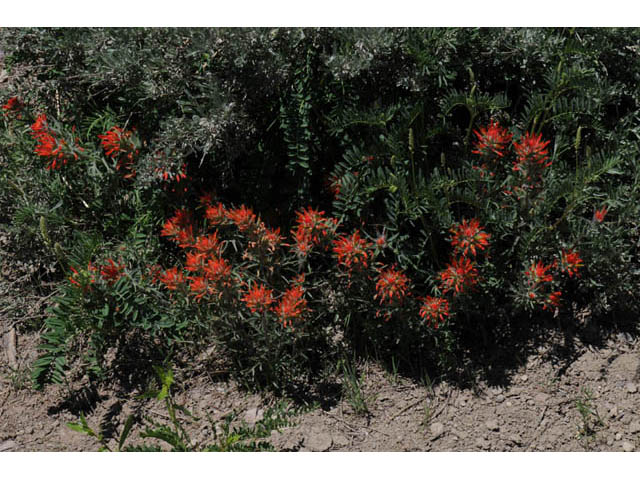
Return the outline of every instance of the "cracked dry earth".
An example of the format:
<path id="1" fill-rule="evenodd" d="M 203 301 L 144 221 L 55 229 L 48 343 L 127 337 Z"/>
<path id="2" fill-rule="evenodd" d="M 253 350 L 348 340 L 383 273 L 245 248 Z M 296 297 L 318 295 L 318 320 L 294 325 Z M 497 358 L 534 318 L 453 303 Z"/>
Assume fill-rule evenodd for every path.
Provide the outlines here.
<path id="1" fill-rule="evenodd" d="M 546 359 L 544 349 L 530 359 L 512 378 L 512 384 L 507 387 L 489 387 L 479 384 L 474 390 L 456 388 L 445 384 L 436 385 L 432 390 L 402 380 L 395 382 L 389 375 L 374 367 L 368 371 L 365 393 L 370 395 L 371 413 L 368 417 L 359 417 L 352 414 L 347 404 L 342 404 L 329 411 L 315 411 L 300 419 L 298 426 L 273 435 L 276 444 L 285 450 L 380 451 L 640 451 L 640 343 L 623 334 L 601 349 L 584 349 L 562 374 Z M 578 401 L 588 409 L 580 413 Z"/>
<path id="2" fill-rule="evenodd" d="M 280 451 L 640 451 L 640 342 L 626 333 L 617 333 L 599 348 L 579 345 L 571 361 L 560 366 L 551 361 L 549 353 L 553 345 L 539 348 L 520 369 L 509 376 L 509 385 L 497 386 L 475 383 L 471 390 L 441 382 L 429 388 L 402 377 L 395 377 L 372 362 L 360 366 L 364 377 L 362 388 L 369 414 L 357 415 L 346 397 L 328 410 L 318 408 L 294 417 L 295 424 L 271 435 L 270 442 Z M 59 386 L 49 387 L 42 392 L 35 392 L 24 386 L 1 354 L 0 374 L 0 451 L 95 451 L 100 446 L 94 440 L 67 427 L 65 422 L 77 422 L 81 403 L 64 402 L 66 390 Z M 203 374 L 183 381 L 175 399 L 203 419 L 208 415 L 216 421 L 234 410 L 239 418 L 250 424 L 260 418 L 269 403 L 264 397 L 241 392 L 233 382 L 214 382 Z M 137 413 L 163 420 L 163 406 L 151 400 L 133 400 L 134 395 L 105 390 L 88 395 L 84 409 L 89 425 L 102 428 L 113 446 L 129 413 Z M 18 339 L 18 352 L 31 352 L 18 359 L 21 369 L 33 359 L 37 339 L 33 334 Z M 211 425 L 207 421 L 187 426 L 193 441 L 212 441 Z M 139 437 L 140 426 L 134 428 L 133 441 Z"/>

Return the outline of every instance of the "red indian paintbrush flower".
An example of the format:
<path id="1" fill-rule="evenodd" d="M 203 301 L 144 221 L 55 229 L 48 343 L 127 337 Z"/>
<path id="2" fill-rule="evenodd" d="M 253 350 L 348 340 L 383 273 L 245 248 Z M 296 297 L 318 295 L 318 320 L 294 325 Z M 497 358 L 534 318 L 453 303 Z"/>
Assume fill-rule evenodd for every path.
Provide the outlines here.
<path id="1" fill-rule="evenodd" d="M 272 253 L 281 245 L 283 238 L 280 234 L 280 228 L 270 229 L 263 225 L 262 224 L 259 230 L 259 238 L 257 243 L 261 246 L 265 246 L 268 251 Z"/>
<path id="2" fill-rule="evenodd" d="M 242 300 L 253 313 L 261 313 L 267 311 L 270 305 L 274 302 L 272 290 L 263 285 L 253 284 L 248 290 L 242 298 Z"/>
<path id="3" fill-rule="evenodd" d="M 194 294 L 196 300 L 199 300 L 205 296 L 205 295 L 213 293 L 213 289 L 210 287 L 208 282 L 206 278 L 202 276 L 193 276 L 188 278 L 189 284 L 189 289 L 192 294 Z"/>
<path id="4" fill-rule="evenodd" d="M 553 268 L 553 264 L 548 265 L 544 265 L 541 260 L 536 263 L 532 263 L 528 270 L 525 271 L 525 274 L 528 278 L 528 282 L 533 285 L 546 282 L 552 282 L 553 278 L 551 274 L 547 273 L 549 269 Z"/>
<path id="5" fill-rule="evenodd" d="M 203 268 L 206 277 L 211 281 L 221 283 L 225 286 L 229 284 L 231 276 L 231 267 L 225 259 L 214 257 L 207 260 L 207 261 Z"/>
<path id="6" fill-rule="evenodd" d="M 239 231 L 246 232 L 256 227 L 257 225 L 257 217 L 251 209 L 243 205 L 238 208 L 233 209 L 226 211 L 226 217 L 235 224 Z"/>
<path id="7" fill-rule="evenodd" d="M 379 299 L 380 305 L 385 304 L 402 303 L 405 297 L 409 294 L 410 286 L 410 280 L 403 272 L 396 270 L 395 266 L 380 271 L 376 284 L 376 294 L 374 298 Z"/>
<path id="8" fill-rule="evenodd" d="M 101 276 L 106 282 L 110 286 L 114 284 L 122 275 L 122 271 L 124 266 L 117 264 L 110 258 L 106 260 L 110 264 L 101 266 L 100 271 Z"/>
<path id="9" fill-rule="evenodd" d="M 420 316 L 427 321 L 430 326 L 437 329 L 445 320 L 445 318 L 449 316 L 449 303 L 447 299 L 428 296 L 424 300 L 419 312 Z"/>
<path id="10" fill-rule="evenodd" d="M 456 294 L 463 293 L 465 288 L 473 286 L 477 281 L 478 272 L 473 263 L 466 257 L 452 259 L 451 263 L 446 265 L 445 270 L 440 273 L 441 290 L 446 293 L 453 289 Z"/>
<path id="11" fill-rule="evenodd" d="M 334 219 L 329 219 L 324 216 L 324 211 L 313 210 L 310 206 L 296 214 L 296 219 L 297 225 L 293 231 L 293 235 L 296 242 L 295 246 L 298 252 L 303 255 L 306 255 L 314 245 L 318 245 L 322 241 L 334 233 L 338 222 Z"/>
<path id="12" fill-rule="evenodd" d="M 608 210 L 607 206 L 603 206 L 600 210 L 595 210 L 594 215 L 594 219 L 599 223 L 601 223 L 604 219 L 608 211 Z"/>
<path id="13" fill-rule="evenodd" d="M 162 236 L 175 237 L 182 231 L 190 227 L 192 222 L 191 215 L 188 211 L 183 209 L 180 209 L 175 212 L 174 216 L 170 218 L 166 221 L 160 234 Z"/>
<path id="14" fill-rule="evenodd" d="M 561 291 L 557 291 L 550 293 L 548 297 L 545 301 L 543 305 L 543 310 L 546 310 L 551 308 L 552 307 L 558 307 L 560 304 Z"/>
<path id="15" fill-rule="evenodd" d="M 551 141 L 542 142 L 542 134 L 535 135 L 527 132 L 521 139 L 519 143 L 514 143 L 514 148 L 517 156 L 517 160 L 514 164 L 513 171 L 523 171 L 530 174 L 529 170 L 531 170 L 535 167 L 542 169 L 550 166 L 552 162 L 547 162 L 548 158 L 548 151 L 546 148 Z"/>
<path id="16" fill-rule="evenodd" d="M 300 318 L 307 309 L 307 301 L 303 298 L 304 294 L 304 288 L 300 285 L 294 285 L 285 291 L 279 302 L 274 308 L 274 310 L 280 322 L 285 327 L 292 325 L 292 321 Z"/>
<path id="17" fill-rule="evenodd" d="M 197 238 L 192 247 L 200 253 L 206 254 L 219 255 L 221 251 L 222 247 L 218 238 L 217 232 L 213 232 L 213 233 L 205 236 L 201 236 Z"/>
<path id="18" fill-rule="evenodd" d="M 133 159 L 134 154 L 139 153 L 132 138 L 133 134 L 133 130 L 125 130 L 119 127 L 115 126 L 103 135 L 98 135 L 106 155 L 113 158 L 118 157 L 121 153 L 126 154 L 129 159 Z"/>
<path id="19" fill-rule="evenodd" d="M 370 255 L 369 249 L 372 245 L 360 237 L 360 231 L 355 231 L 351 236 L 343 235 L 333 241 L 333 251 L 337 257 L 338 263 L 350 270 L 353 268 L 367 268 Z"/>
<path id="20" fill-rule="evenodd" d="M 65 150 L 66 142 L 62 139 L 57 138 L 55 134 L 49 127 L 45 114 L 40 114 L 31 126 L 32 131 L 31 135 L 35 138 L 38 143 L 34 150 L 37 155 L 52 158 L 46 169 L 51 170 L 59 169 L 68 162 L 69 157 L 72 156 L 77 159 L 78 155 L 74 152 L 69 156 Z"/>
<path id="21" fill-rule="evenodd" d="M 4 111 L 4 115 L 8 115 L 11 113 L 17 113 L 22 109 L 23 105 L 21 101 L 16 97 L 12 97 L 1 107 Z M 17 118 L 20 118 L 19 114 Z"/>
<path id="22" fill-rule="evenodd" d="M 78 159 L 78 152 L 84 151 L 78 144 L 78 139 L 74 138 L 75 145 L 70 145 L 55 132 L 50 128 L 45 114 L 40 114 L 31 126 L 31 136 L 38 142 L 34 150 L 37 155 L 44 157 L 48 157 L 50 161 L 46 168 L 48 170 L 56 170 L 67 164 L 70 159 Z M 75 131 L 74 127 L 71 131 Z"/>
<path id="23" fill-rule="evenodd" d="M 192 272 L 200 272 L 203 268 L 208 258 L 206 253 L 198 252 L 187 252 L 186 255 L 185 266 L 185 270 Z"/>
<path id="24" fill-rule="evenodd" d="M 473 153 L 486 156 L 494 154 L 501 158 L 504 154 L 504 150 L 507 144 L 511 141 L 513 134 L 509 133 L 507 129 L 500 126 L 498 122 L 492 120 L 488 127 L 473 131 L 477 137 L 477 140 L 474 145 L 476 149 L 471 152 Z"/>
<path id="25" fill-rule="evenodd" d="M 185 280 L 182 272 L 178 270 L 177 266 L 167 270 L 166 270 L 164 274 L 160 275 L 159 279 L 165 286 L 169 290 L 176 290 L 180 285 L 184 284 Z"/>
<path id="26" fill-rule="evenodd" d="M 211 205 L 207 206 L 205 215 L 207 219 L 213 225 L 219 225 L 224 223 L 227 217 L 227 211 L 223 204 L 220 202 L 216 205 Z"/>
<path id="27" fill-rule="evenodd" d="M 72 275 L 68 277 L 70 283 L 75 286 L 81 289 L 84 294 L 91 290 L 91 285 L 95 283 L 95 278 L 94 273 L 96 269 L 90 261 L 86 270 L 81 270 L 80 272 L 73 267 L 69 267 L 72 272 Z"/>
<path id="28" fill-rule="evenodd" d="M 480 226 L 478 220 L 474 219 L 468 220 L 464 219 L 462 223 L 454 225 L 450 230 L 453 235 L 451 242 L 454 247 L 456 252 L 460 252 L 466 256 L 469 250 L 475 257 L 477 248 L 483 251 L 488 244 L 488 242 L 490 235 L 483 231 Z"/>
<path id="29" fill-rule="evenodd" d="M 137 175 L 133 166 L 134 156 L 138 154 L 139 152 L 133 139 L 134 130 L 125 130 L 119 127 L 115 126 L 103 135 L 98 135 L 101 141 L 106 156 L 117 159 L 116 169 L 126 171 L 123 178 L 133 178 Z"/>
<path id="30" fill-rule="evenodd" d="M 578 278 L 579 276 L 578 269 L 584 266 L 583 262 L 578 253 L 571 249 L 567 251 L 563 250 L 561 256 L 561 270 L 568 273 L 569 277 L 571 277 L 575 274 Z"/>

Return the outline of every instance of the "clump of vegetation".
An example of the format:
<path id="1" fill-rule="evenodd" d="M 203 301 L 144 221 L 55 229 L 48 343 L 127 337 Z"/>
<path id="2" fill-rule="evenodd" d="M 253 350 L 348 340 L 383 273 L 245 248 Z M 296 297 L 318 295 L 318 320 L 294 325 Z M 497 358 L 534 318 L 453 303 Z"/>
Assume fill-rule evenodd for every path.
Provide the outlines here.
<path id="1" fill-rule="evenodd" d="M 36 386 L 87 374 L 91 382 L 103 381 L 136 368 L 150 373 L 155 365 L 217 346 L 234 377 L 250 388 L 267 388 L 283 394 L 308 390 L 333 375 L 340 358 L 371 356 L 409 370 L 415 376 L 456 368 L 470 341 L 490 346 L 557 315 L 569 319 L 578 310 L 589 309 L 593 315 L 614 317 L 637 308 L 639 219 L 637 92 L 637 29 L 2 29 L 0 39 L 11 80 L 0 92 L 3 113 L 0 134 L 0 223 L 16 234 L 15 255 L 39 257 L 58 290 L 45 321 L 40 355 L 31 374 Z"/>

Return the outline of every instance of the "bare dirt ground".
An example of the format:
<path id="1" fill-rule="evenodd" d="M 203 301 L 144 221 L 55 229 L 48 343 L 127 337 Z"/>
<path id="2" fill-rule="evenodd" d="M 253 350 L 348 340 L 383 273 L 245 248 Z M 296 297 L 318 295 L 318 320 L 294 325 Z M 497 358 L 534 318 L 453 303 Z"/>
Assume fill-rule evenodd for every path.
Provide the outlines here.
<path id="1" fill-rule="evenodd" d="M 347 394 L 331 409 L 316 408 L 293 418 L 294 425 L 273 433 L 269 441 L 280 451 L 640 451 L 640 341 L 626 333 L 616 333 L 598 348 L 579 344 L 570 361 L 560 364 L 550 354 L 561 340 L 551 339 L 528 358 L 504 386 L 489 386 L 480 380 L 468 389 L 443 382 L 431 385 L 394 375 L 372 362 L 361 365 L 362 380 L 361 391 L 368 413 L 356 413 Z M 37 332 L 17 336 L 17 368 L 10 367 L 5 334 L 0 364 L 0 451 L 96 451 L 100 446 L 94 439 L 70 429 L 65 423 L 78 421 L 79 414 L 84 411 L 89 425 L 104 431 L 113 447 L 129 413 L 150 416 L 162 422 L 167 413 L 157 400 L 137 400 L 133 394 L 110 390 L 93 391 L 76 387 L 72 395 L 69 386 L 51 386 L 40 392 L 33 391 L 28 381 L 28 367 L 36 355 Z M 215 381 L 205 374 L 178 381 L 177 401 L 202 419 L 207 415 L 216 421 L 235 410 L 239 419 L 252 425 L 273 400 L 241 391 L 232 381 Z M 188 425 L 188 430 L 193 441 L 206 442 L 212 439 L 211 425 L 206 421 Z M 5 315 L 1 321 L 3 333 L 8 327 Z M 134 430 L 133 440 L 138 439 L 139 425 Z"/>

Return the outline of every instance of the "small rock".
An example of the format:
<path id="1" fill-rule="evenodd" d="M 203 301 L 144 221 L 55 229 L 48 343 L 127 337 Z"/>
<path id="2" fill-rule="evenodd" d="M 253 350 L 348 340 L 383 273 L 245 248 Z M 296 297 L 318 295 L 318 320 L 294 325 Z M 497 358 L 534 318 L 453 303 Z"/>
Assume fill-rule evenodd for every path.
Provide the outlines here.
<path id="1" fill-rule="evenodd" d="M 636 384 L 629 382 L 631 383 L 627 383 L 626 387 L 626 391 L 631 394 L 636 393 L 638 389 Z"/>
<path id="2" fill-rule="evenodd" d="M 614 442 L 614 439 L 613 438 L 609 436 L 606 441 L 607 446 L 612 446 Z"/>
<path id="3" fill-rule="evenodd" d="M 630 442 L 623 442 L 622 447 L 622 449 L 626 452 L 633 452 L 635 448 L 635 445 Z"/>
<path id="4" fill-rule="evenodd" d="M 331 435 L 325 432 L 312 432 L 312 434 L 305 438 L 305 445 L 310 451 L 323 452 L 329 450 L 333 442 Z"/>
<path id="5" fill-rule="evenodd" d="M 521 377 L 521 381 L 523 382 L 527 382 L 528 380 L 528 376 L 526 375 L 522 375 Z"/>
<path id="6" fill-rule="evenodd" d="M 495 431 L 499 431 L 500 428 L 497 421 L 495 419 L 491 419 L 486 422 L 485 421 L 485 426 L 490 430 Z"/>
<path id="7" fill-rule="evenodd" d="M 440 437 L 444 432 L 444 426 L 441 422 L 436 422 L 430 425 L 430 431 L 432 435 L 431 440 L 434 440 Z"/>
<path id="8" fill-rule="evenodd" d="M 495 401 L 498 403 L 500 403 L 504 402 L 505 398 L 504 395 L 500 394 L 495 397 Z"/>
<path id="9" fill-rule="evenodd" d="M 512 402 L 508 401 L 504 404 L 508 407 L 512 407 L 513 406 Z"/>
<path id="10" fill-rule="evenodd" d="M 632 423 L 631 424 L 629 428 L 630 433 L 634 434 L 635 433 L 640 432 L 640 422 L 636 421 Z"/>
<path id="11" fill-rule="evenodd" d="M 615 441 L 616 439 L 618 441 L 622 439 L 622 434 L 618 432 L 615 436 Z"/>
<path id="12" fill-rule="evenodd" d="M 616 406 L 613 406 L 609 411 L 609 417 L 611 418 L 615 418 L 618 414 L 618 410 Z"/>
<path id="13" fill-rule="evenodd" d="M 3 442 L 0 444 L 0 452 L 16 450 L 18 446 L 16 442 L 12 440 L 8 440 Z"/>

